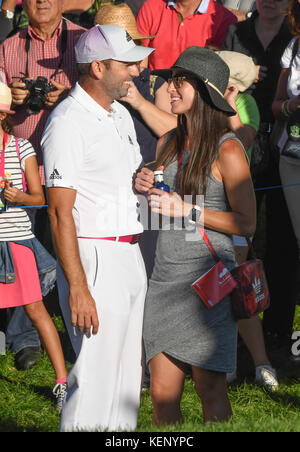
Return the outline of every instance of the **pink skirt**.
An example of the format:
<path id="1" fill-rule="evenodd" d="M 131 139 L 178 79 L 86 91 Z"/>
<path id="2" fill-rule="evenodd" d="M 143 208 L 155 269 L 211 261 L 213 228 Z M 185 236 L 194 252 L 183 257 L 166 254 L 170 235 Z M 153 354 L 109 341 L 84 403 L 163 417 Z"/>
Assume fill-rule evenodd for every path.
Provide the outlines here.
<path id="1" fill-rule="evenodd" d="M 15 283 L 0 283 L 0 308 L 8 308 L 27 305 L 42 300 L 42 296 L 40 284 L 36 262 L 34 254 L 31 249 L 25 246 L 16 244 L 9 241 L 11 249 L 15 273 Z"/>

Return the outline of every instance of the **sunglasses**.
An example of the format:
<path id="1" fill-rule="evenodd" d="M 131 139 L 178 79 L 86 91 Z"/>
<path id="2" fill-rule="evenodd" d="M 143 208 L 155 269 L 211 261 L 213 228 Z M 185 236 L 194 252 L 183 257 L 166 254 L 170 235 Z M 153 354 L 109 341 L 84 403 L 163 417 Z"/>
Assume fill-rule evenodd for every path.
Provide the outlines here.
<path id="1" fill-rule="evenodd" d="M 174 76 L 168 79 L 168 86 L 172 83 L 173 83 L 176 89 L 181 88 L 184 82 L 187 81 L 191 81 L 192 79 L 192 78 L 186 75 L 174 75 Z"/>

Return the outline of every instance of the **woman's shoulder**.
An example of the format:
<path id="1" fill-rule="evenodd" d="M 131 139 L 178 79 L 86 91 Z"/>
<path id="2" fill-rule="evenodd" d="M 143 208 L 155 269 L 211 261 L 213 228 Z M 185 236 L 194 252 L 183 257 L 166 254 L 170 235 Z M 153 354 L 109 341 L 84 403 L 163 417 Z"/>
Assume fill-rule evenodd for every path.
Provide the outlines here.
<path id="1" fill-rule="evenodd" d="M 224 134 L 219 143 L 219 149 L 218 160 L 222 163 L 234 164 L 236 160 L 242 156 L 244 157 L 246 153 L 245 149 L 242 143 L 236 135 L 232 132 L 227 132 L 229 133 Z"/>

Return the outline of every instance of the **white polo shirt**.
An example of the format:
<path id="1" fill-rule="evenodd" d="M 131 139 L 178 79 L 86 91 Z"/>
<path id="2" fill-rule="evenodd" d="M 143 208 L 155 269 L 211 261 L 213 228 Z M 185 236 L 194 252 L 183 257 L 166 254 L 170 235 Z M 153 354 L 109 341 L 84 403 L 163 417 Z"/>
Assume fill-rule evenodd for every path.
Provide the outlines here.
<path id="1" fill-rule="evenodd" d="M 128 235 L 142 232 L 143 228 L 138 219 L 138 200 L 132 189 L 132 177 L 142 161 L 132 118 L 124 106 L 114 100 L 111 106 L 111 112 L 107 111 L 91 98 L 85 90 L 77 83 L 68 98 L 57 106 L 49 118 L 42 139 L 42 148 L 44 156 L 46 187 L 63 187 L 72 189 L 77 191 L 73 212 L 73 216 L 78 237 L 104 237 Z"/>

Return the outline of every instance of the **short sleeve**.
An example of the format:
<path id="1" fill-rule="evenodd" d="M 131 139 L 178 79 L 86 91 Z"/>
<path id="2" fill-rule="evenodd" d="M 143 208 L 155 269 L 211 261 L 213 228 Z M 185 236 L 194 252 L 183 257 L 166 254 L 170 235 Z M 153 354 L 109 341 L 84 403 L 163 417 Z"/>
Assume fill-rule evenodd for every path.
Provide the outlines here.
<path id="1" fill-rule="evenodd" d="M 19 138 L 15 138 L 18 142 L 20 158 L 21 167 L 24 172 L 25 172 L 25 163 L 28 158 L 34 156 L 36 156 L 36 153 L 31 143 L 26 139 Z"/>
<path id="2" fill-rule="evenodd" d="M 259 128 L 260 120 L 260 115 L 258 107 L 255 100 L 252 95 L 241 93 L 237 97 L 236 103 L 237 105 L 237 110 L 243 125 L 247 125 L 250 126 L 257 132 Z"/>
<path id="3" fill-rule="evenodd" d="M 296 37 L 290 41 L 283 54 L 281 58 L 281 67 L 284 68 L 290 68 L 291 63 L 292 59 L 293 48 L 295 41 L 298 38 Z"/>
<path id="4" fill-rule="evenodd" d="M 69 188 L 77 190 L 81 171 L 83 164 L 84 143 L 77 124 L 65 117 L 54 117 L 48 120 L 41 142 L 44 160 L 46 187 L 60 187 Z"/>

